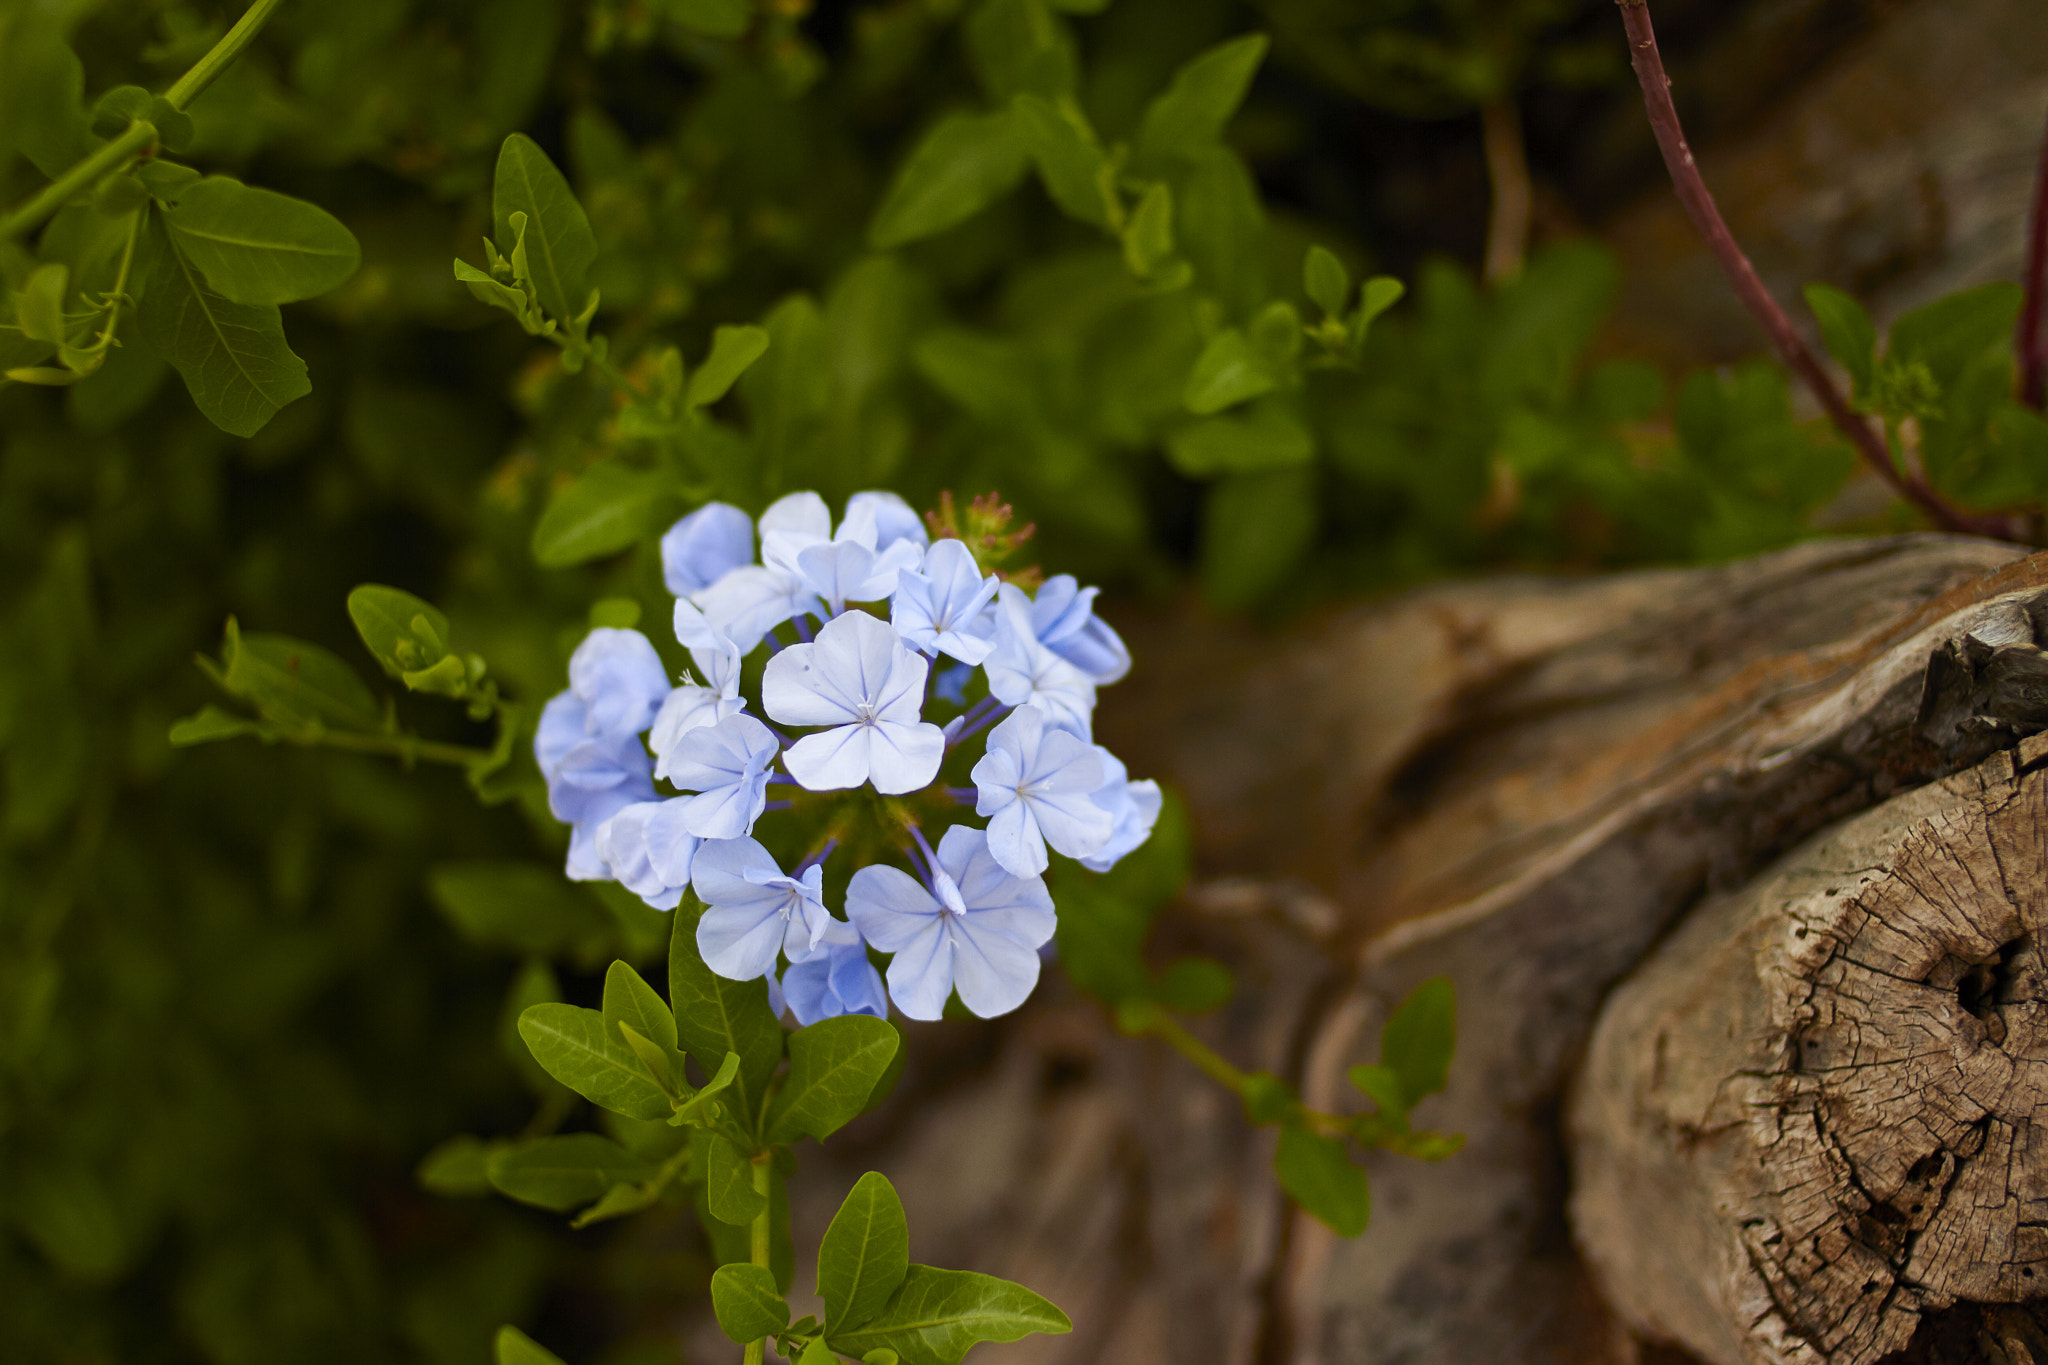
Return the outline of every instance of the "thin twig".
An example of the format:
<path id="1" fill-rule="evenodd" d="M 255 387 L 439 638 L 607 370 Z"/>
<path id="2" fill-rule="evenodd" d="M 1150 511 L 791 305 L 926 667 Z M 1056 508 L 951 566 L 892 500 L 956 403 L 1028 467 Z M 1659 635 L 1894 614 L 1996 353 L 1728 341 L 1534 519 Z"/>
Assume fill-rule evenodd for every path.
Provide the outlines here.
<path id="1" fill-rule="evenodd" d="M 1530 228 L 1533 195 L 1519 113 L 1512 95 L 1488 101 L 1481 106 L 1482 135 L 1491 192 L 1491 209 L 1484 264 L 1484 279 L 1490 284 L 1498 285 L 1519 274 L 1524 263 Z"/>
<path id="2" fill-rule="evenodd" d="M 1943 529 L 2006 539 L 2021 539 L 2024 530 L 2016 517 L 2000 515 L 1975 516 L 1954 507 L 1918 476 L 1901 473 L 1881 432 L 1860 416 L 1814 356 L 1755 270 L 1728 227 L 1701 176 L 1680 124 L 1656 41 L 1646 0 L 1616 0 L 1629 38 L 1632 62 L 1644 95 L 1647 113 L 1678 197 L 1745 307 L 1762 327 L 1781 360 L 1798 375 L 1865 460 L 1896 493 Z"/>
<path id="3" fill-rule="evenodd" d="M 155 126 L 146 120 L 135 120 L 118 136 L 102 145 L 13 212 L 0 219 L 0 240 L 24 236 L 59 211 L 70 199 L 97 184 L 100 179 L 126 168 L 130 161 L 150 153 L 156 145 L 158 135 Z"/>
<path id="4" fill-rule="evenodd" d="M 2044 297 L 2048 297 L 2048 135 L 2044 135 L 2031 213 L 2024 274 L 2025 300 L 2016 329 L 2015 349 L 2019 364 L 2019 399 L 2038 410 L 2048 403 L 2048 338 L 2043 329 Z"/>

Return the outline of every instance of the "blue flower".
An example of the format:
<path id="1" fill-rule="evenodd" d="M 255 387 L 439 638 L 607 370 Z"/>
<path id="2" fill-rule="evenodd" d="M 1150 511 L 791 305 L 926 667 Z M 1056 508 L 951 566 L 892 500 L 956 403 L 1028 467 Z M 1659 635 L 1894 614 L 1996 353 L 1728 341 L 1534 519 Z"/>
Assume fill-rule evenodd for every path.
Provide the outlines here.
<path id="1" fill-rule="evenodd" d="M 995 646 L 987 610 L 1000 584 L 993 576 L 984 576 L 965 543 L 951 538 L 938 541 L 926 554 L 922 569 L 900 572 L 891 605 L 891 623 L 909 644 L 929 654 L 944 653 L 969 665 L 980 665 Z"/>
<path id="2" fill-rule="evenodd" d="M 634 630 L 600 628 L 592 630 L 572 655 L 569 666 L 570 690 L 586 706 L 586 731 L 592 735 L 636 734 L 646 730 L 671 687 L 661 659 L 645 636 Z"/>
<path id="3" fill-rule="evenodd" d="M 739 649 L 727 636 L 716 635 L 711 647 L 691 650 L 693 660 L 706 680 L 706 684 L 687 684 L 670 691 L 654 718 L 648 744 L 656 756 L 655 777 L 666 779 L 673 751 L 686 733 L 702 726 L 714 725 L 745 709 L 745 701 L 739 695 L 741 664 Z"/>
<path id="4" fill-rule="evenodd" d="M 730 571 L 709 588 L 677 600 L 674 610 L 674 629 L 679 642 L 691 650 L 714 647 L 719 636 L 730 637 L 742 655 L 750 653 L 771 629 L 801 614 L 823 615 L 822 603 L 797 578 L 771 568 L 749 565 Z"/>
<path id="5" fill-rule="evenodd" d="M 628 805 L 656 799 L 648 757 L 636 734 L 626 734 L 584 739 L 551 756 L 553 761 L 543 763 L 552 814 L 572 827 L 566 874 L 575 880 L 603 880 L 610 876 L 606 863 L 594 847 L 597 827 Z"/>
<path id="6" fill-rule="evenodd" d="M 956 990 L 968 1009 L 984 1019 L 1014 1010 L 1031 993 L 1041 969 L 1037 949 L 1051 937 L 1055 923 L 1054 905 L 1041 879 L 1014 877 L 994 860 L 983 832 L 959 825 L 947 830 L 934 860 L 930 890 L 902 870 L 875 864 L 855 872 L 847 894 L 848 915 L 862 936 L 878 950 L 894 954 L 887 976 L 890 996 L 907 1017 L 922 1020 L 938 1020 L 949 994 Z"/>
<path id="7" fill-rule="evenodd" d="M 1140 846 L 1149 838 L 1162 808 L 1162 794 L 1156 780 L 1129 781 L 1126 767 L 1106 749 L 1096 746 L 1104 767 L 1104 784 L 1091 798 L 1112 817 L 1113 831 L 1102 847 L 1080 859 L 1082 865 L 1096 872 L 1107 872 L 1117 861 Z"/>
<path id="8" fill-rule="evenodd" d="M 1038 641 L 1091 677 L 1098 686 L 1112 684 L 1129 673 L 1130 653 L 1116 632 L 1091 611 L 1098 588 L 1078 589 L 1075 577 L 1063 574 L 1046 579 L 1032 603 L 1031 624 Z"/>
<path id="9" fill-rule="evenodd" d="M 782 573 L 825 602 L 827 615 L 841 614 L 849 601 L 874 601 L 889 597 L 895 591 L 900 571 L 918 566 L 923 557 L 923 541 L 899 533 L 882 547 L 879 516 L 887 510 L 895 523 L 895 509 L 882 497 L 872 494 L 852 500 L 836 534 L 832 534 L 828 509 L 816 494 L 799 494 L 779 501 L 762 519 L 762 560 L 769 569 Z"/>
<path id="10" fill-rule="evenodd" d="M 857 517 L 872 517 L 876 530 L 875 549 L 886 552 L 896 541 L 907 541 L 921 550 L 930 544 L 928 532 L 921 517 L 901 496 L 885 490 L 871 490 L 853 494 L 847 501 L 846 522 L 854 522 Z"/>
<path id="11" fill-rule="evenodd" d="M 932 692 L 934 696 L 957 707 L 966 705 L 965 691 L 976 671 L 973 666 L 963 663 L 955 663 L 940 669 L 932 683 Z"/>
<path id="12" fill-rule="evenodd" d="M 682 830 L 677 816 L 682 800 L 637 802 L 623 807 L 595 829 L 594 848 L 612 877 L 656 910 L 674 910 L 689 883 L 692 859 L 700 841 Z"/>
<path id="13" fill-rule="evenodd" d="M 867 957 L 864 941 L 850 924 L 833 918 L 819 935 L 815 946 L 800 959 L 793 957 L 781 980 L 782 991 L 799 1024 L 805 1027 L 826 1018 L 856 1013 L 882 1018 L 887 1015 L 887 998 L 881 977 Z"/>
<path id="14" fill-rule="evenodd" d="M 708 907 L 697 925 L 697 943 L 703 959 L 712 970 L 733 980 L 750 980 L 771 972 L 783 950 L 795 957 L 808 953 L 831 918 L 822 901 L 822 866 L 813 864 L 796 877 L 785 875 L 771 854 L 757 840 L 745 838 L 706 841 L 697 848 L 690 881 Z"/>
<path id="15" fill-rule="evenodd" d="M 1031 625 L 1031 601 L 1016 585 L 1005 583 L 999 587 L 996 605 L 995 647 L 984 662 L 991 694 L 1009 706 L 1035 705 L 1057 723 L 1085 736 L 1090 734 L 1095 696 L 1095 682 L 1085 673 L 1040 642 Z"/>
<path id="16" fill-rule="evenodd" d="M 752 520 L 741 508 L 722 502 L 709 503 L 681 519 L 663 536 L 660 547 L 666 586 L 678 598 L 705 590 L 732 570 L 754 562 L 754 528 Z"/>
<path id="17" fill-rule="evenodd" d="M 793 725 L 834 727 L 798 740 L 785 754 L 784 765 L 800 784 L 813 791 L 846 789 L 871 781 L 882 794 L 902 794 L 930 784 L 944 757 L 945 741 L 939 727 L 919 720 L 927 661 L 903 644 L 891 626 L 864 612 L 847 612 L 824 625 L 814 643 L 789 646 L 767 662 L 761 696 L 769 717 Z"/>
<path id="18" fill-rule="evenodd" d="M 990 732 L 985 753 L 970 773 L 977 789 L 976 814 L 990 818 L 986 837 L 991 854 L 1004 869 L 1018 877 L 1041 875 L 1049 865 L 1047 845 L 1069 858 L 1098 853 L 1113 834 L 1114 818 L 1092 795 L 1104 784 L 1103 750 L 1067 730 L 1049 724 L 1045 712 L 1028 704 L 1015 710 Z"/>
<path id="19" fill-rule="evenodd" d="M 743 713 L 732 715 L 713 725 L 696 727 L 684 735 L 666 759 L 668 780 L 679 789 L 697 794 L 679 799 L 681 828 L 698 838 L 729 840 L 748 835 L 765 807 L 768 770 L 781 748 L 774 734 L 761 722 Z"/>

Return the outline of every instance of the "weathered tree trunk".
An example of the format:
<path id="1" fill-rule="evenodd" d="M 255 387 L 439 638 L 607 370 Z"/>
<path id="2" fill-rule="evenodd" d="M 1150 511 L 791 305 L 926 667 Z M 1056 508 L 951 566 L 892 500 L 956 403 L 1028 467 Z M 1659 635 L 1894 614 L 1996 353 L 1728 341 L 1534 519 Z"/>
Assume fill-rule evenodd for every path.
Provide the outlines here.
<path id="1" fill-rule="evenodd" d="M 914 1029 L 906 1081 L 888 1107 L 835 1139 L 791 1188 L 800 1244 L 817 1235 L 849 1178 L 870 1167 L 890 1173 L 910 1206 L 914 1256 L 1023 1279 L 1068 1308 L 1077 1331 L 1004 1349 L 1010 1362 L 1541 1365 L 1642 1359 L 1628 1324 L 1683 1336 L 1616 1289 L 1610 1308 L 1574 1247 L 1564 1097 L 1606 995 L 1703 899 L 1735 889 L 1825 826 L 1975 765 L 2016 738 L 2000 714 L 2030 705 L 2013 612 L 2048 587 L 2048 562 L 1986 541 L 1920 536 L 1813 544 L 1737 565 L 1576 580 L 1501 579 L 1439 586 L 1258 638 L 1194 622 L 1126 623 L 1141 668 L 1104 698 L 1104 741 L 1185 793 L 1196 820 L 1200 874 L 1183 907 L 1162 921 L 1166 951 L 1209 950 L 1239 970 L 1240 996 L 1198 1026 L 1234 1062 L 1287 1075 L 1316 1105 L 1364 1108 L 1341 1078 L 1370 1054 L 1383 1010 L 1425 977 L 1447 971 L 1458 987 L 1461 1039 L 1449 1086 L 1417 1118 L 1468 1135 L 1467 1150 L 1440 1165 L 1375 1159 L 1373 1226 L 1346 1242 L 1284 1204 L 1270 1175 L 1271 1139 L 1191 1067 L 1155 1044 L 1118 1038 L 1097 1008 L 1052 986 L 1016 1017 L 991 1026 Z M 1722 1262 L 1677 1258 L 1712 1290 Z M 1676 1224 L 1677 1206 L 1638 1211 L 1650 1228 Z"/>

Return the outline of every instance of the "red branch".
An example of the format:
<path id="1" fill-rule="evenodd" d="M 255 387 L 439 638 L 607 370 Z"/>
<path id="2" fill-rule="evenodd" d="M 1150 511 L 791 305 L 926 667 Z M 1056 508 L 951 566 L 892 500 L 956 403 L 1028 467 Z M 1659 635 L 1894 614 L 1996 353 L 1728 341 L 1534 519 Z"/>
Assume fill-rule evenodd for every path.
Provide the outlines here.
<path id="1" fill-rule="evenodd" d="M 2040 411 L 2048 400 L 2048 337 L 2043 330 L 2044 295 L 2048 295 L 2048 137 L 2044 137 L 2031 214 L 2024 278 L 2025 301 L 2016 329 L 2015 348 L 2019 363 L 2019 399 Z"/>
<path id="2" fill-rule="evenodd" d="M 2007 539 L 2019 538 L 2020 530 L 2013 517 L 1973 516 L 1950 505 L 1920 477 L 1903 474 L 1895 464 L 1882 433 L 1857 413 L 1817 360 L 1759 276 L 1730 231 L 1697 168 L 1670 94 L 1670 84 L 1658 50 L 1646 0 L 1616 0 L 1630 41 L 1632 62 L 1644 94 L 1648 116 L 1678 197 L 1745 307 L 1762 327 L 1783 363 L 1795 372 L 1817 398 L 1836 427 L 1853 443 L 1868 464 L 1903 498 L 1943 529 Z"/>

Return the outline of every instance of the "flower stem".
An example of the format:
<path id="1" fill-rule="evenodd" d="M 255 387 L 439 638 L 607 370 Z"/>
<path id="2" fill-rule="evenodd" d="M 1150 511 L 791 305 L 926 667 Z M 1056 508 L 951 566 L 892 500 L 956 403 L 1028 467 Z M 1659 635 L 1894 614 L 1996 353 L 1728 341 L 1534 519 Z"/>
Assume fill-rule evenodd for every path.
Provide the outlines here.
<path id="1" fill-rule="evenodd" d="M 466 746 L 423 740 L 411 735 L 376 735 L 337 731 L 325 731 L 317 739 L 292 741 L 348 751 L 386 755 L 400 758 L 409 765 L 420 760 L 463 767 L 490 757 L 490 751 Z"/>
<path id="2" fill-rule="evenodd" d="M 124 168 L 131 159 L 147 154 L 157 143 L 157 129 L 147 120 L 134 120 L 126 130 L 75 165 L 24 204 L 0 221 L 0 241 L 22 236 L 42 224 L 75 195 L 95 184 L 102 178 Z"/>
<path id="3" fill-rule="evenodd" d="M 182 111 L 215 80 L 256 35 L 282 0 L 255 0 L 237 23 L 191 68 L 163 96 L 173 108 Z"/>
<path id="4" fill-rule="evenodd" d="M 2024 274 L 2025 302 L 2016 329 L 2015 348 L 2019 363 L 2019 399 L 2038 410 L 2048 403 L 2048 338 L 2043 329 L 2044 296 L 2048 296 L 2048 136 L 2044 136 L 2031 213 Z"/>
<path id="5" fill-rule="evenodd" d="M 772 1223 L 772 1151 L 764 1151 L 752 1157 L 752 1181 L 754 1190 L 763 1198 L 762 1207 L 750 1226 L 750 1258 L 753 1265 L 771 1269 Z M 745 1346 L 744 1365 L 763 1365 L 766 1343 L 765 1338 Z"/>
<path id="6" fill-rule="evenodd" d="M 1488 101 L 1481 106 L 1482 136 L 1492 196 L 1483 278 L 1491 285 L 1499 285 L 1520 274 L 1526 253 L 1532 210 L 1532 188 L 1518 108 L 1512 94 Z"/>
<path id="7" fill-rule="evenodd" d="M 1701 176 L 1672 101 L 1669 78 L 1661 62 L 1647 0 L 1616 0 L 1630 43 L 1632 63 L 1643 92 L 1648 117 L 1678 197 L 1744 306 L 1761 326 L 1781 360 L 1798 375 L 1864 460 L 1897 494 L 1943 529 L 2006 539 L 2018 539 L 2023 531 L 2016 516 L 1974 516 L 1953 507 L 1918 475 L 1901 473 L 1881 433 L 1854 411 L 1848 399 L 1833 382 L 1766 287 L 1731 232 Z"/>
<path id="8" fill-rule="evenodd" d="M 1148 1002 L 1135 1008 L 1127 1007 L 1119 1011 L 1118 1022 L 1124 1032 L 1137 1035 L 1149 1034 L 1167 1043 L 1212 1079 L 1237 1096 L 1242 1103 L 1248 1100 L 1251 1077 L 1198 1039 L 1164 1009 Z M 1294 1113 L 1310 1129 L 1329 1136 L 1342 1136 L 1352 1133 L 1356 1125 L 1353 1119 L 1301 1106 Z"/>

